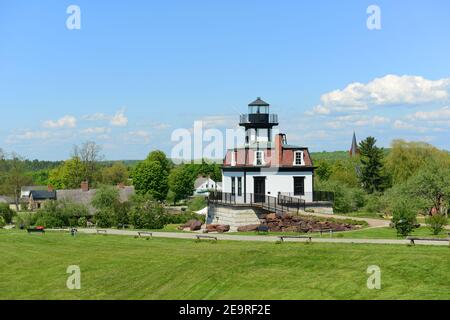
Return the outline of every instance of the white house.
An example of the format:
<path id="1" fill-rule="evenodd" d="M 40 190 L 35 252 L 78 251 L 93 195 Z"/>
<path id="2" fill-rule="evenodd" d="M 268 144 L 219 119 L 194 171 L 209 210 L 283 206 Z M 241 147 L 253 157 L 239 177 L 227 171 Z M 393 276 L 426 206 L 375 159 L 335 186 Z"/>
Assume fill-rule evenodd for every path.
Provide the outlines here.
<path id="1" fill-rule="evenodd" d="M 209 177 L 198 177 L 195 182 L 194 185 L 194 195 L 205 195 L 207 196 L 211 190 L 220 191 L 222 191 L 222 185 L 220 182 L 216 182 Z"/>
<path id="2" fill-rule="evenodd" d="M 268 196 L 276 197 L 281 194 L 301 198 L 308 202 L 313 202 L 314 180 L 314 166 L 308 148 L 288 144 L 286 134 L 279 134 L 273 137 L 272 132 L 273 128 L 278 126 L 278 115 L 269 113 L 269 104 L 259 98 L 249 105 L 249 113 L 240 116 L 240 126 L 245 127 L 246 137 L 245 145 L 227 151 L 223 166 L 223 192 L 231 194 L 239 201 L 247 202 L 249 197 Z"/>

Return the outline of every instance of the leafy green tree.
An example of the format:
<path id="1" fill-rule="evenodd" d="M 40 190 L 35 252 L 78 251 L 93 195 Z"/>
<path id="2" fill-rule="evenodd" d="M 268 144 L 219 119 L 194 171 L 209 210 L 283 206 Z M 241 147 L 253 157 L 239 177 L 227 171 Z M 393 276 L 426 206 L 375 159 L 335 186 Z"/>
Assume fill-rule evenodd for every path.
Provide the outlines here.
<path id="1" fill-rule="evenodd" d="M 123 217 L 122 210 L 126 209 L 121 205 L 120 200 L 120 196 L 119 191 L 117 188 L 110 186 L 101 186 L 96 192 L 91 202 L 92 206 L 96 209 L 95 220 L 98 226 L 104 228 L 108 228 L 120 224 L 127 224 Z"/>
<path id="2" fill-rule="evenodd" d="M 113 166 L 108 167 L 104 167 L 101 174 L 102 176 L 102 180 L 103 184 L 116 185 L 120 183 L 126 183 L 129 177 L 129 173 L 127 167 L 122 163 L 124 162 L 117 162 L 112 165 Z"/>
<path id="3" fill-rule="evenodd" d="M 10 209 L 9 205 L 4 203 L 0 203 L 0 217 L 3 217 L 4 221 L 9 224 L 10 223 L 12 222 L 14 215 L 15 212 L 14 211 Z"/>
<path id="4" fill-rule="evenodd" d="M 406 142 L 402 140 L 394 140 L 391 144 L 391 148 L 386 160 L 386 169 L 391 175 L 393 184 L 405 183 L 409 178 L 413 176 L 430 161 L 436 161 L 440 163 L 444 166 L 450 166 L 450 155 L 446 152 L 440 150 L 429 144 L 422 142 Z"/>
<path id="5" fill-rule="evenodd" d="M 26 174 L 24 163 L 23 159 L 19 155 L 13 154 L 11 158 L 6 164 L 7 170 L 4 174 L 2 180 L 2 187 L 0 191 L 5 194 L 13 196 L 15 201 L 16 209 L 19 212 L 19 204 L 21 193 L 21 187 L 31 184 L 32 180 L 30 176 Z"/>
<path id="6" fill-rule="evenodd" d="M 408 180 L 406 187 L 411 199 L 419 203 L 423 203 L 422 208 L 426 213 L 431 214 L 435 211 L 440 214 L 446 216 L 450 200 L 450 167 L 441 165 L 441 164 L 434 161 L 431 161 L 426 165 L 414 176 Z M 417 199 L 423 200 L 418 202 Z"/>
<path id="7" fill-rule="evenodd" d="M 360 163 L 361 161 L 360 174 L 359 179 L 364 189 L 369 193 L 371 193 L 384 190 L 386 183 L 386 178 L 383 172 L 383 162 L 384 154 L 383 149 L 376 147 L 376 139 L 373 137 L 369 137 L 362 141 L 361 141 L 359 146 L 360 152 Z"/>
<path id="8" fill-rule="evenodd" d="M 71 159 L 66 161 L 60 166 L 56 168 L 51 170 L 49 174 L 49 182 L 54 188 L 59 189 L 74 189 L 79 188 L 82 181 L 84 181 L 84 176 L 83 172 L 85 172 L 84 165 L 78 156 Z"/>
<path id="9" fill-rule="evenodd" d="M 329 180 L 329 179 L 333 172 L 332 169 L 332 167 L 328 161 L 322 160 L 317 163 L 318 167 L 315 171 L 320 180 L 325 181 Z"/>
<path id="10" fill-rule="evenodd" d="M 159 150 L 157 150 L 152 152 L 147 156 L 146 160 L 147 162 L 151 162 L 155 161 L 159 163 L 161 166 L 162 170 L 166 171 L 168 174 L 173 167 L 173 163 L 169 160 L 164 152 Z"/>
<path id="11" fill-rule="evenodd" d="M 135 168 L 132 175 L 134 185 L 137 193 L 143 195 L 147 194 L 151 195 L 155 199 L 161 201 L 166 199 L 169 187 L 168 184 L 168 173 L 163 167 L 160 162 L 156 161 L 150 161 L 146 160 L 139 163 Z"/>
<path id="12" fill-rule="evenodd" d="M 179 166 L 172 170 L 169 176 L 169 188 L 175 195 L 174 200 L 174 204 L 178 201 L 186 198 L 192 195 L 194 190 L 194 184 L 195 180 L 191 172 L 188 167 L 183 165 Z"/>

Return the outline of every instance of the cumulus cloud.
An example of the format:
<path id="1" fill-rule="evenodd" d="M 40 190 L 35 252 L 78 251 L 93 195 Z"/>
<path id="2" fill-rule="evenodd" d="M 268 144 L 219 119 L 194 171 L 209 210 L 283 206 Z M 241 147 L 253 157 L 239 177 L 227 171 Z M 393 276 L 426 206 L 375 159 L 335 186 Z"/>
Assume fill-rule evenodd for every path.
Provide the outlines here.
<path id="1" fill-rule="evenodd" d="M 321 102 L 318 106 L 314 107 L 312 113 L 321 115 L 325 115 L 334 112 L 358 112 L 366 110 L 373 106 L 400 105 L 417 105 L 433 103 L 439 103 L 449 101 L 450 93 L 450 78 L 446 78 L 438 80 L 430 80 L 420 76 L 411 76 L 386 75 L 386 76 L 375 79 L 365 84 L 357 82 L 350 84 L 342 90 L 335 90 L 321 96 Z"/>
<path id="2" fill-rule="evenodd" d="M 111 132 L 111 130 L 110 128 L 102 127 L 96 127 L 92 128 L 87 128 L 82 130 L 81 132 L 85 134 L 103 134 Z"/>
<path id="3" fill-rule="evenodd" d="M 150 142 L 150 138 L 151 136 L 149 132 L 142 130 L 138 130 L 136 131 L 132 131 L 128 132 L 125 136 L 125 140 L 130 143 L 137 144 L 147 144 Z"/>
<path id="4" fill-rule="evenodd" d="M 113 126 L 117 126 L 122 127 L 127 126 L 129 121 L 125 114 L 125 110 L 124 108 L 118 111 L 117 111 L 115 115 L 109 115 L 102 113 L 95 113 L 90 115 L 86 115 L 82 118 L 87 121 L 107 121 Z"/>
<path id="5" fill-rule="evenodd" d="M 52 120 L 48 120 L 44 122 L 43 126 L 46 128 L 53 128 L 51 129 L 60 128 L 75 128 L 77 123 L 77 122 L 76 118 L 72 116 L 67 115 L 55 121 Z"/>
<path id="6" fill-rule="evenodd" d="M 448 106 L 436 110 L 426 111 L 420 111 L 415 113 L 408 116 L 408 118 L 412 120 L 433 121 L 437 120 L 439 121 L 446 120 L 450 120 L 450 107 Z"/>

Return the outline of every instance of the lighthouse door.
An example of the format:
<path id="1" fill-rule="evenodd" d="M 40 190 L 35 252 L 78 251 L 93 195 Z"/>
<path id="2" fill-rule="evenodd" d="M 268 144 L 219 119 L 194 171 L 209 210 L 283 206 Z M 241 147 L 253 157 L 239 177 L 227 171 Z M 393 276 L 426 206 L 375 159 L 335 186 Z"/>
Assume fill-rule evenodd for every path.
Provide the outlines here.
<path id="1" fill-rule="evenodd" d="M 255 177 L 254 180 L 254 202 L 257 203 L 264 203 L 265 201 L 265 182 L 266 178 L 264 177 Z"/>

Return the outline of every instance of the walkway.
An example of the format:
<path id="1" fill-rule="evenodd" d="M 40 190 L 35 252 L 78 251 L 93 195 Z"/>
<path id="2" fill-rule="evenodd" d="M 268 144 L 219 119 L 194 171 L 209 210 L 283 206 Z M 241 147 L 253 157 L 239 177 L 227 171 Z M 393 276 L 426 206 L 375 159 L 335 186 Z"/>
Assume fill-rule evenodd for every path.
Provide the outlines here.
<path id="1" fill-rule="evenodd" d="M 379 244 L 402 245 L 406 245 L 410 243 L 410 240 L 383 239 L 356 239 L 334 238 L 313 238 L 313 243 L 329 243 L 352 244 Z M 276 242 L 280 240 L 277 236 L 257 236 L 259 235 L 251 236 L 229 235 L 223 234 L 211 234 L 219 240 L 234 241 L 245 241 L 268 242 Z M 153 237 L 158 238 L 168 238 L 181 239 L 196 240 L 196 233 L 157 232 L 153 232 Z M 132 236 L 138 236 L 138 231 L 119 230 L 113 229 L 108 229 L 107 231 L 109 235 Z M 449 242 L 431 241 L 416 241 L 416 244 L 421 245 L 444 246 L 448 246 Z M 78 229 L 78 232 L 88 234 L 95 234 L 97 233 L 96 229 Z M 296 240 L 298 239 L 287 239 L 286 242 L 305 242 L 305 239 Z"/>

